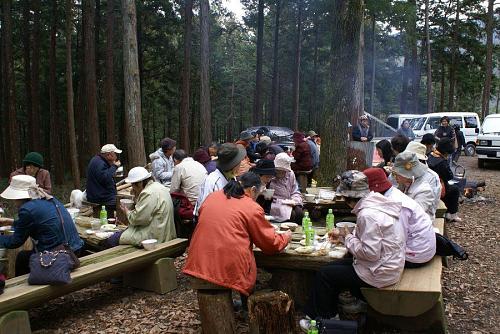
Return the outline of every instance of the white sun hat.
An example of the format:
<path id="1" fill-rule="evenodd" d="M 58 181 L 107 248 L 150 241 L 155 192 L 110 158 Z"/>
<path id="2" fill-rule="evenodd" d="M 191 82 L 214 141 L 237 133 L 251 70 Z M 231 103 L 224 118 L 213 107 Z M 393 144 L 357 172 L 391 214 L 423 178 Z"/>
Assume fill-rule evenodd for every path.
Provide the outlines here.
<path id="1" fill-rule="evenodd" d="M 101 147 L 101 153 L 109 153 L 113 152 L 118 154 L 122 153 L 122 150 L 118 149 L 114 144 L 107 144 Z"/>
<path id="2" fill-rule="evenodd" d="M 11 200 L 22 199 L 27 199 L 31 198 L 29 193 L 29 189 L 32 188 L 37 187 L 36 180 L 34 177 L 27 175 L 17 175 L 12 177 L 9 185 L 0 195 L 3 198 Z"/>
<path id="3" fill-rule="evenodd" d="M 291 162 L 295 162 L 294 158 L 289 156 L 286 152 L 282 152 L 282 153 L 277 154 L 274 161 L 275 167 L 275 169 L 282 170 L 291 171 Z"/>
<path id="4" fill-rule="evenodd" d="M 142 181 L 147 179 L 153 175 L 149 172 L 143 167 L 138 166 L 140 167 L 135 167 L 130 170 L 126 179 L 125 180 L 126 183 L 134 183 Z"/>

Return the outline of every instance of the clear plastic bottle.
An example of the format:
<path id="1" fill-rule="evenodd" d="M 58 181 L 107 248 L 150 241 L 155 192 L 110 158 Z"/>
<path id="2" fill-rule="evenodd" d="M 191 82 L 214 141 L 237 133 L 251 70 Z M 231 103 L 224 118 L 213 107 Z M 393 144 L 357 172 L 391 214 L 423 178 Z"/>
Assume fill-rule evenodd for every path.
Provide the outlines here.
<path id="1" fill-rule="evenodd" d="M 334 215 L 332 209 L 328 209 L 328 213 L 326 216 L 326 230 L 327 232 L 331 231 L 334 227 Z"/>
<path id="2" fill-rule="evenodd" d="M 107 218 L 107 212 L 105 206 L 102 206 L 99 217 L 101 225 L 107 224 L 108 223 Z"/>
<path id="3" fill-rule="evenodd" d="M 315 320 L 311 320 L 310 322 L 310 326 L 308 332 L 308 334 L 319 334 L 319 331 Z"/>

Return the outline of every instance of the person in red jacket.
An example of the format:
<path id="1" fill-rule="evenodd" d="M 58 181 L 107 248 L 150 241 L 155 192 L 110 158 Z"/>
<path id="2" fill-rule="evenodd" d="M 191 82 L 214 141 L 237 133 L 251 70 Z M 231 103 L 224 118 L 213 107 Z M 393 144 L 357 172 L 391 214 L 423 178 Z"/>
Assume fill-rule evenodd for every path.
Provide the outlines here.
<path id="1" fill-rule="evenodd" d="M 311 151 L 308 143 L 306 142 L 304 133 L 299 132 L 295 132 L 293 135 L 293 140 L 295 145 L 295 149 L 292 154 L 295 160 L 295 162 L 291 165 L 293 172 L 306 171 L 311 171 L 313 166 L 312 157 Z"/>
<path id="2" fill-rule="evenodd" d="M 200 209 L 198 222 L 190 244 L 187 261 L 183 269 L 183 273 L 239 292 L 246 296 L 250 295 L 256 282 L 257 269 L 253 252 L 253 243 L 266 254 L 273 254 L 282 251 L 287 245 L 291 238 L 291 233 L 277 234 L 273 226 L 265 219 L 263 209 L 255 201 L 263 186 L 259 176 L 252 172 L 246 172 L 238 180 L 232 180 L 220 191 L 214 192 L 207 197 Z"/>

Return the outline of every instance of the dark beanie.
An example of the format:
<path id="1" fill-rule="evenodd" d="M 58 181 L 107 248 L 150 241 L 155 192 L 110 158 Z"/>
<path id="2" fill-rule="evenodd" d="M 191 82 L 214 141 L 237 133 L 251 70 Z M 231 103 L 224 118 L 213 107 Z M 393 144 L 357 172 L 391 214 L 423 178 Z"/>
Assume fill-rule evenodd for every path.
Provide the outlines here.
<path id="1" fill-rule="evenodd" d="M 176 141 L 170 138 L 167 137 L 163 139 L 162 138 L 161 145 L 162 150 L 167 150 L 172 148 L 176 145 Z"/>
<path id="2" fill-rule="evenodd" d="M 440 153 L 445 154 L 451 154 L 455 151 L 454 142 L 452 139 L 448 138 L 441 138 L 437 144 L 437 146 L 436 148 Z"/>
<path id="3" fill-rule="evenodd" d="M 211 158 L 206 150 L 202 148 L 199 148 L 201 149 L 196 150 L 193 156 L 193 158 L 194 160 L 200 162 L 198 163 L 204 164 L 210 161 L 211 159 Z"/>

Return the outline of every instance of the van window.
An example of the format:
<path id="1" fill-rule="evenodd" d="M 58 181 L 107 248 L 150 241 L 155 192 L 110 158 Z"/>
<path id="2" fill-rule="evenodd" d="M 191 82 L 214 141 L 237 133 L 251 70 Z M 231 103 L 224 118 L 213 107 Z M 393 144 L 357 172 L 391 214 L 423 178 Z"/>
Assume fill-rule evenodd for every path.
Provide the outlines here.
<path id="1" fill-rule="evenodd" d="M 428 121 L 426 125 L 426 130 L 430 125 L 430 129 L 437 129 L 440 125 L 440 121 L 441 117 L 429 117 Z"/>
<path id="2" fill-rule="evenodd" d="M 395 129 L 398 129 L 399 127 L 398 122 L 398 118 L 396 117 L 390 117 L 389 119 L 388 117 L 387 124 L 389 125 Z"/>
<path id="3" fill-rule="evenodd" d="M 462 118 L 461 116 L 456 116 L 454 117 L 449 117 L 450 121 L 449 122 L 450 125 L 459 125 L 461 129 L 462 127 L 463 129 Z"/>
<path id="4" fill-rule="evenodd" d="M 475 116 L 464 116 L 465 124 L 465 128 L 477 128 L 478 126 L 477 120 Z"/>

